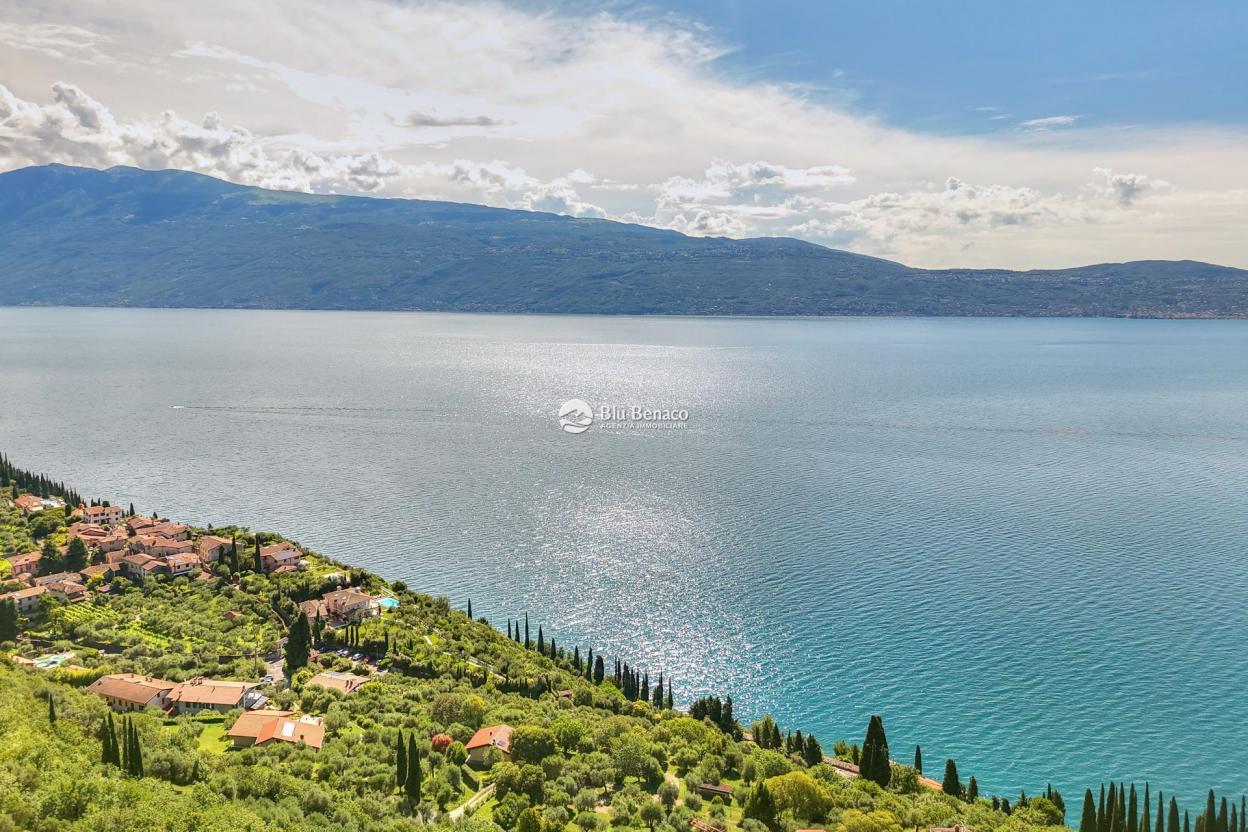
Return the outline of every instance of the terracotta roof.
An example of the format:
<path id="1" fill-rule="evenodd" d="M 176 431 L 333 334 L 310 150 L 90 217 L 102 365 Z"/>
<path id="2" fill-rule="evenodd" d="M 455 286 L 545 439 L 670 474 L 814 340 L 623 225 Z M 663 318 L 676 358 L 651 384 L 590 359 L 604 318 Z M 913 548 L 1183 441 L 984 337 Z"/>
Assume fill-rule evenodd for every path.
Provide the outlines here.
<path id="1" fill-rule="evenodd" d="M 0 596 L 0 600 L 10 600 L 19 601 L 31 597 L 41 595 L 47 592 L 47 587 L 42 585 L 9 592 Z"/>
<path id="2" fill-rule="evenodd" d="M 322 748 L 325 729 L 320 719 L 314 717 L 290 718 L 290 712 L 282 711 L 256 711 L 241 715 L 227 733 L 229 737 L 254 738 L 257 745 L 274 740 L 295 744 L 301 742 L 311 748 L 318 749 Z"/>
<path id="3" fill-rule="evenodd" d="M 235 706 L 240 704 L 247 691 L 259 685 L 255 683 L 228 681 L 219 681 L 201 678 L 196 678 L 178 685 L 169 695 L 169 701 L 193 704 Z"/>
<path id="4" fill-rule="evenodd" d="M 172 682 L 132 673 L 105 675 L 92 683 L 86 690 L 102 696 L 140 704 L 146 703 L 156 696 L 174 689 L 178 685 Z"/>
<path id="5" fill-rule="evenodd" d="M 42 551 L 33 551 L 22 554 L 10 556 L 7 559 L 11 567 L 16 570 L 20 566 L 32 565 L 38 563 L 42 556 Z"/>
<path id="6" fill-rule="evenodd" d="M 369 677 L 361 676 L 350 673 L 326 671 L 316 675 L 309 680 L 305 686 L 317 685 L 346 694 L 352 692 L 370 680 Z"/>
<path id="7" fill-rule="evenodd" d="M 27 510 L 37 508 L 43 508 L 42 499 L 34 495 L 21 495 L 13 501 L 19 507 Z"/>
<path id="8" fill-rule="evenodd" d="M 288 552 L 299 556 L 299 550 L 287 541 L 282 542 L 263 547 L 260 550 L 261 557 L 273 557 L 280 556 Z"/>
<path id="9" fill-rule="evenodd" d="M 338 606 L 357 604 L 371 602 L 371 596 L 354 588 L 347 588 L 328 593 L 323 596 L 323 600 L 328 604 Z"/>
<path id="10" fill-rule="evenodd" d="M 120 513 L 121 511 L 120 507 L 116 506 L 85 506 L 83 510 L 85 515 L 89 516 L 94 515 L 99 515 L 115 513 Z"/>
<path id="11" fill-rule="evenodd" d="M 96 564 L 98 565 L 89 566 L 80 571 L 78 574 L 85 579 L 88 579 L 95 576 L 105 576 L 109 574 L 113 571 L 110 565 L 106 564 Z"/>
<path id="12" fill-rule="evenodd" d="M 188 566 L 199 566 L 199 561 L 198 556 L 192 553 L 180 553 L 168 556 L 165 562 L 172 569 Z"/>
<path id="13" fill-rule="evenodd" d="M 497 747 L 505 753 L 509 753 L 511 735 L 513 731 L 512 727 L 504 724 L 487 727 L 479 729 L 465 746 L 468 751 L 475 748 L 493 746 Z"/>
<path id="14" fill-rule="evenodd" d="M 257 710 L 242 714 L 230 728 L 227 732 L 227 736 L 234 737 L 257 737 L 265 724 L 277 718 L 289 716 L 292 712 L 280 710 Z"/>
<path id="15" fill-rule="evenodd" d="M 139 566 L 145 566 L 152 563 L 157 563 L 156 559 L 148 555 L 140 553 L 133 553 L 122 558 L 122 562 L 132 565 Z"/>

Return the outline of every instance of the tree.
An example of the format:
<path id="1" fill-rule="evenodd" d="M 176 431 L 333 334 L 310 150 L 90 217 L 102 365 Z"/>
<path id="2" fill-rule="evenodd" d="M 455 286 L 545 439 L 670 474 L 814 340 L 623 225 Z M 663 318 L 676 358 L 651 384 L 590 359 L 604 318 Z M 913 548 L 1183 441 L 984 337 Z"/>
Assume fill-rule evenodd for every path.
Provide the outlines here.
<path id="1" fill-rule="evenodd" d="M 1167 832 L 1180 832 L 1179 816 L 1176 798 L 1172 797 L 1169 803 L 1167 826 Z"/>
<path id="2" fill-rule="evenodd" d="M 467 601 L 467 616 L 471 621 L 473 617 L 471 600 L 470 597 Z"/>
<path id="3" fill-rule="evenodd" d="M 556 738 L 551 730 L 543 727 L 531 725 L 525 725 L 515 729 L 512 735 L 510 745 L 512 757 L 517 762 L 539 763 L 544 759 L 554 754 L 556 750 Z"/>
<path id="4" fill-rule="evenodd" d="M 601 684 L 605 677 L 605 667 L 601 654 L 595 658 L 594 673 L 594 677 L 593 681 L 597 684 Z"/>
<path id="5" fill-rule="evenodd" d="M 959 778 L 955 761 L 951 758 L 946 761 L 944 777 L 942 785 L 942 791 L 947 794 L 957 797 L 961 797 L 963 793 L 963 788 Z"/>
<path id="6" fill-rule="evenodd" d="M 764 782 L 778 812 L 791 811 L 795 817 L 816 821 L 820 820 L 826 813 L 831 804 L 831 799 L 822 786 L 804 771 L 799 770 L 768 779 Z"/>
<path id="7" fill-rule="evenodd" d="M 255 535 L 253 562 L 253 570 L 258 574 L 263 572 L 263 566 L 261 554 L 261 547 L 259 535 Z"/>
<path id="8" fill-rule="evenodd" d="M 16 603 L 11 599 L 0 601 L 0 642 L 16 641 L 18 632 L 18 613 Z"/>
<path id="9" fill-rule="evenodd" d="M 49 693 L 48 702 L 48 719 L 50 724 L 54 724 L 56 722 L 57 718 L 55 706 L 55 697 Z"/>
<path id="10" fill-rule="evenodd" d="M 1097 812 L 1095 800 L 1090 789 L 1085 789 L 1085 793 L 1080 824 L 1079 828 L 1079 832 L 1098 832 Z"/>
<path id="11" fill-rule="evenodd" d="M 975 777 L 971 775 L 968 784 L 965 797 L 968 802 L 975 802 L 978 798 L 978 785 Z"/>
<path id="12" fill-rule="evenodd" d="M 666 779 L 660 786 L 657 793 L 660 801 L 667 810 L 670 811 L 679 797 L 679 784 Z"/>
<path id="13" fill-rule="evenodd" d="M 649 830 L 653 831 L 656 823 L 662 820 L 664 815 L 663 810 L 659 804 L 648 801 L 640 809 L 640 817 L 642 821 L 646 823 Z"/>
<path id="14" fill-rule="evenodd" d="M 922 762 L 922 756 L 921 747 L 916 744 L 914 759 L 914 768 L 921 776 L 923 771 Z"/>
<path id="15" fill-rule="evenodd" d="M 743 808 L 743 817 L 758 821 L 770 829 L 775 830 L 777 818 L 776 804 L 765 782 L 760 780 L 754 787 L 747 798 Z"/>
<path id="16" fill-rule="evenodd" d="M 311 630 L 306 611 L 301 610 L 288 634 L 285 649 L 285 672 L 288 677 L 292 676 L 298 670 L 306 666 L 310 656 Z"/>
<path id="17" fill-rule="evenodd" d="M 821 746 L 813 735 L 807 735 L 804 742 L 803 753 L 803 759 L 809 767 L 819 764 L 823 759 L 823 752 Z"/>
<path id="18" fill-rule="evenodd" d="M 543 827 L 541 815 L 535 808 L 529 807 L 520 812 L 515 825 L 515 832 L 542 832 Z"/>
<path id="19" fill-rule="evenodd" d="M 58 549 L 49 537 L 44 543 L 41 550 L 41 555 L 38 565 L 38 570 L 41 575 L 53 574 L 59 572 L 64 571 L 64 561 Z"/>
<path id="20" fill-rule="evenodd" d="M 396 750 L 396 787 L 400 789 L 405 788 L 407 777 L 407 766 L 406 743 L 404 732 L 400 729 Z"/>
<path id="21" fill-rule="evenodd" d="M 891 774 L 889 750 L 881 717 L 873 715 L 870 719 L 863 747 L 862 756 L 859 765 L 861 776 L 876 783 L 882 787 L 887 787 Z"/>
<path id="22" fill-rule="evenodd" d="M 407 758 L 407 769 L 404 790 L 408 799 L 414 807 L 420 802 L 422 783 L 422 768 L 418 749 L 416 745 L 414 733 L 408 737 Z"/>
<path id="23" fill-rule="evenodd" d="M 88 550 L 86 545 L 81 537 L 74 537 L 69 541 L 65 558 L 64 565 L 66 571 L 79 571 L 87 567 L 88 561 Z"/>

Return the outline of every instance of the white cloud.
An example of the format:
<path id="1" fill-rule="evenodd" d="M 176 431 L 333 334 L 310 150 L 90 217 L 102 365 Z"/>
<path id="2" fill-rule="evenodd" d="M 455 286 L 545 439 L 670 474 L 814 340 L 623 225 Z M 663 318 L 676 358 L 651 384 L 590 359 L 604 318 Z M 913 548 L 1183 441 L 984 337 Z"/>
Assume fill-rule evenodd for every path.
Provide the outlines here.
<path id="1" fill-rule="evenodd" d="M 1039 130 L 1047 130 L 1055 128 L 1066 127 L 1073 125 L 1081 117 L 1076 115 L 1059 115 L 1046 117 L 1029 119 L 1020 123 L 1020 126 L 1026 129 Z"/>
<path id="2" fill-rule="evenodd" d="M 529 11 L 492 2 L 404 4 L 359 0 L 349 9 L 327 0 L 218 1 L 211 8 L 177 0 L 158 8 L 137 0 L 47 0 L 36 13 L 21 4 L 0 11 L 0 36 L 19 47 L 0 51 L 0 73 L 13 91 L 0 89 L 0 169 L 41 162 L 184 167 L 252 185 L 446 199 L 641 221 L 697 234 L 788 234 L 927 265 L 1047 265 L 1137 257 L 1193 257 L 1248 266 L 1241 218 L 1248 205 L 1248 146 L 1241 128 L 1095 128 L 1068 114 L 1029 119 L 1017 130 L 978 136 L 934 135 L 894 128 L 794 86 L 731 80 L 717 73 L 715 59 L 727 51 L 704 27 L 676 17 Z M 1001 101 L 986 118 L 1007 118 Z"/>

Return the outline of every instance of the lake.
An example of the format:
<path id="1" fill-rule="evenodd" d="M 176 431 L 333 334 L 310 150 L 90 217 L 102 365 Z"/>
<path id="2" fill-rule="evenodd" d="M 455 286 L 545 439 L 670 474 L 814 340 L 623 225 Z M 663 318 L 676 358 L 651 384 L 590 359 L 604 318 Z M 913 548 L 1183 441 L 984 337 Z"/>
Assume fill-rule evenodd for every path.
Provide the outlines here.
<path id="1" fill-rule="evenodd" d="M 1248 322 L 978 319 L 833 319 L 811 320 L 481 316 L 452 314 L 0 308 L 0 446 L 16 464 L 71 481 L 82 492 L 198 524 L 234 522 L 282 532 L 317 551 L 466 604 L 498 626 L 526 612 L 563 646 L 582 645 L 675 678 L 678 701 L 703 692 L 731 693 L 742 719 L 773 712 L 782 726 L 860 741 L 871 713 L 882 713 L 894 756 L 906 762 L 921 742 L 927 771 L 938 778 L 948 755 L 987 792 L 1038 793 L 1051 778 L 1077 821 L 1080 790 L 1107 778 L 1145 780 L 1196 805 L 1208 786 L 1236 795 L 1248 785 L 1248 374 Z M 623 425 L 600 418 L 577 436 L 559 429 L 559 406 L 574 397 L 601 406 L 688 410 L 680 425 Z"/>

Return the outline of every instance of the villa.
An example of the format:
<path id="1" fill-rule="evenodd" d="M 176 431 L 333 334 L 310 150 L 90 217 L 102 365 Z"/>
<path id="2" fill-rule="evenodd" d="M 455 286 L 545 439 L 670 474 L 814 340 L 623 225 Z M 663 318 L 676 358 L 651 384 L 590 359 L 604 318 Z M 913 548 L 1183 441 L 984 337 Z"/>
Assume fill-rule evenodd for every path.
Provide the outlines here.
<path id="1" fill-rule="evenodd" d="M 165 559 L 165 566 L 171 576 L 179 576 L 188 574 L 192 571 L 200 566 L 200 561 L 197 555 L 190 552 L 171 555 Z"/>
<path id="2" fill-rule="evenodd" d="M 0 601 L 10 600 L 14 602 L 19 613 L 28 615 L 38 610 L 39 598 L 48 592 L 47 586 L 36 586 L 7 593 L 0 596 Z"/>
<path id="3" fill-rule="evenodd" d="M 355 674 L 343 672 L 324 671 L 314 676 L 306 683 L 304 687 L 318 686 L 337 691 L 343 694 L 350 694 L 366 683 L 370 681 L 369 677 L 360 676 Z"/>
<path id="4" fill-rule="evenodd" d="M 72 573 L 74 578 L 59 581 L 45 585 L 47 591 L 60 600 L 67 603 L 80 603 L 88 600 L 88 594 L 85 586 L 78 582 L 76 574 Z"/>
<path id="5" fill-rule="evenodd" d="M 298 549 L 288 542 L 283 542 L 260 548 L 260 557 L 262 569 L 267 575 L 281 570 L 288 571 L 297 567 L 302 556 Z"/>
<path id="6" fill-rule="evenodd" d="M 218 561 L 232 546 L 232 541 L 218 536 L 210 535 L 203 535 L 195 542 L 195 550 L 201 562 L 205 564 Z"/>
<path id="7" fill-rule="evenodd" d="M 124 516 L 123 511 L 119 506 L 84 506 L 83 511 L 84 522 L 90 525 L 114 525 L 121 522 Z"/>
<path id="8" fill-rule="evenodd" d="M 42 557 L 41 551 L 32 551 L 27 553 L 9 557 L 8 560 L 13 576 L 19 578 L 25 575 L 33 575 L 37 573 L 39 564 Z"/>
<path id="9" fill-rule="evenodd" d="M 346 588 L 325 594 L 323 598 L 325 608 L 330 616 L 348 621 L 370 616 L 372 609 L 372 597 L 366 593 L 354 588 Z"/>
<path id="10" fill-rule="evenodd" d="M 240 716 L 227 732 L 235 748 L 243 748 L 275 741 L 297 744 L 301 743 L 314 750 L 318 750 L 323 746 L 325 730 L 322 719 L 306 715 L 294 720 L 290 711 L 253 711 Z"/>
<path id="11" fill-rule="evenodd" d="M 174 714 L 197 713 L 207 710 L 224 713 L 237 708 L 245 707 L 245 701 L 249 692 L 259 686 L 255 683 L 228 681 L 218 681 L 199 677 L 178 685 L 169 693 L 167 700 Z"/>
<path id="12" fill-rule="evenodd" d="M 101 696 L 116 711 L 137 711 L 149 707 L 165 710 L 169 693 L 179 686 L 176 683 L 132 673 L 105 675 L 87 687 L 87 691 Z"/>
<path id="13" fill-rule="evenodd" d="M 497 748 L 506 759 L 510 759 L 510 741 L 513 731 L 511 726 L 504 724 L 480 728 L 467 743 L 468 761 L 477 764 L 484 764 L 486 752 L 491 748 Z"/>
<path id="14" fill-rule="evenodd" d="M 145 554 L 137 553 L 124 556 L 120 562 L 125 575 L 133 580 L 144 581 L 150 575 L 160 570 L 162 564 L 157 559 Z"/>

